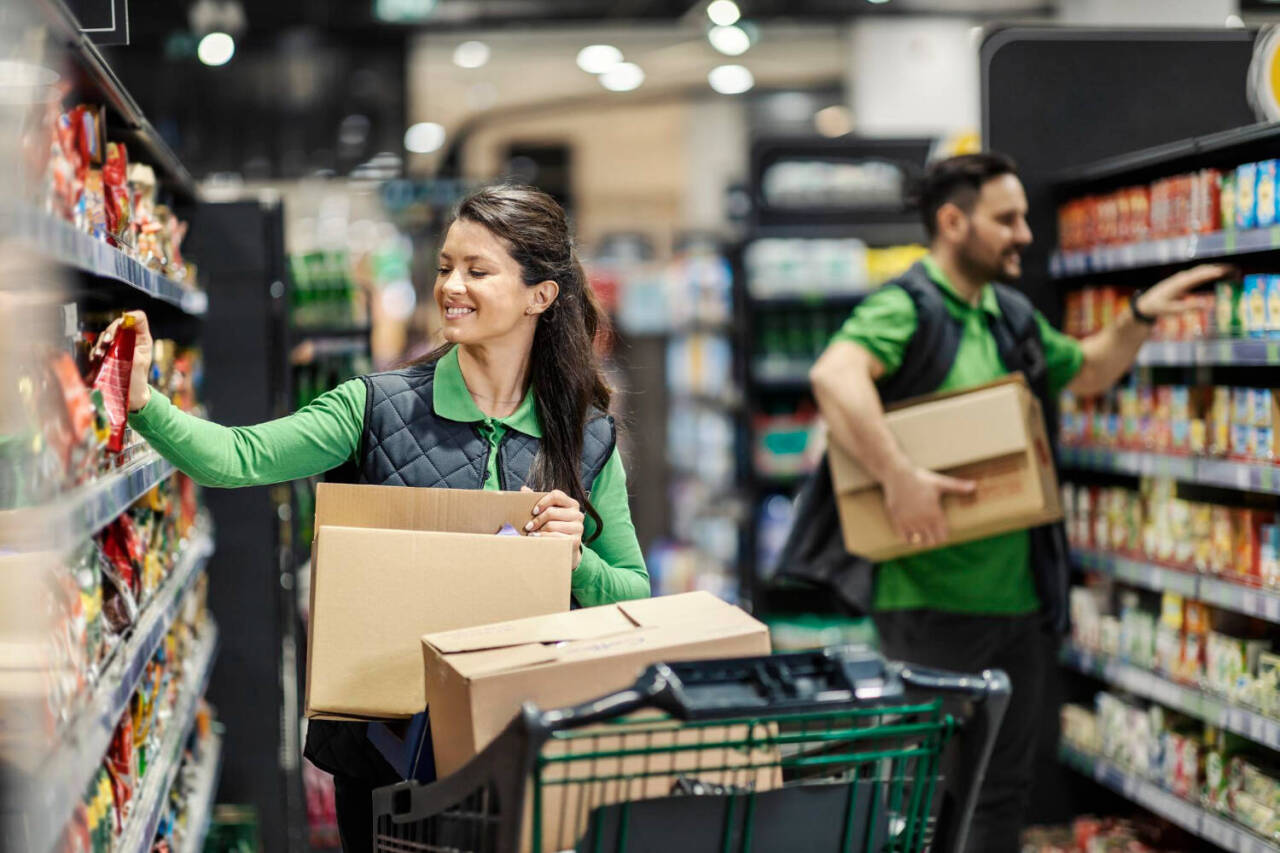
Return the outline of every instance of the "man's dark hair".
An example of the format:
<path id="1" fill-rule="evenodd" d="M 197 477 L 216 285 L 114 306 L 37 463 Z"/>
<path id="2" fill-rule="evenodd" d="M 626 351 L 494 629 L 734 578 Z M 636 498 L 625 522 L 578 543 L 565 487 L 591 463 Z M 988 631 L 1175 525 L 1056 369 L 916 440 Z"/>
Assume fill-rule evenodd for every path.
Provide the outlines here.
<path id="1" fill-rule="evenodd" d="M 1008 174 L 1018 174 L 1013 159 L 996 151 L 956 156 L 937 161 L 928 166 L 920 182 L 918 190 L 918 202 L 924 225 L 931 241 L 936 236 L 938 211 L 945 204 L 954 203 L 967 213 L 972 210 L 983 185 L 990 180 Z"/>

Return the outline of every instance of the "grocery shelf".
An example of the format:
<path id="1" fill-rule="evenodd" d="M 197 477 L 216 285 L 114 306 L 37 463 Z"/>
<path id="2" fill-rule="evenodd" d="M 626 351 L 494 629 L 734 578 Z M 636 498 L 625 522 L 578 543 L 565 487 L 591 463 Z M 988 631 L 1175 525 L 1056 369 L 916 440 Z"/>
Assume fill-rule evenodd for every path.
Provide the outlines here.
<path id="1" fill-rule="evenodd" d="M 1122 451 L 1103 448 L 1079 447 L 1060 447 L 1059 460 L 1063 467 L 1104 471 L 1141 476 L 1169 477 L 1191 483 L 1222 488 L 1280 495 L 1280 466 L 1269 463 L 1159 454 L 1136 451 Z"/>
<path id="2" fill-rule="evenodd" d="M 1124 582 L 1157 592 L 1173 592 L 1188 598 L 1197 598 L 1200 578 L 1197 574 L 1188 571 L 1170 568 L 1156 564 L 1125 558 L 1101 551 L 1073 548 L 1072 553 L 1082 568 L 1108 575 Z"/>
<path id="3" fill-rule="evenodd" d="M 1184 713 L 1273 749 L 1280 749 L 1280 721 L 1231 702 L 1224 698 L 1171 680 L 1153 671 L 1126 663 L 1110 656 L 1065 644 L 1060 655 L 1061 662 L 1071 669 L 1099 679 L 1172 709 Z"/>
<path id="4" fill-rule="evenodd" d="M 112 139 L 128 136 L 124 140 L 130 147 L 130 161 L 150 163 L 162 176 L 164 185 L 186 200 L 195 200 L 198 195 L 196 184 L 190 173 L 147 119 L 140 108 L 90 39 L 81 32 L 77 20 L 62 0 L 41 0 L 40 5 L 50 29 L 50 37 L 64 48 L 69 60 L 82 74 L 80 95 L 87 100 L 100 100 L 112 109 L 113 115 L 109 124 L 113 130 L 123 130 L 124 134 L 113 132 Z"/>
<path id="5" fill-rule="evenodd" d="M 1248 615 L 1274 623 L 1280 624 L 1280 592 L 1251 587 L 1215 577 L 1201 576 L 1195 597 L 1208 604 Z"/>
<path id="6" fill-rule="evenodd" d="M 173 306 L 192 316 L 201 316 L 207 311 L 207 294 L 182 285 L 152 270 L 119 249 L 52 216 L 28 207 L 6 209 L 2 218 L 7 221 L 1 231 L 11 234 L 54 261 L 120 286 L 122 295 L 134 296 L 140 293 Z"/>
<path id="7" fill-rule="evenodd" d="M 216 723 L 204 746 L 204 753 L 200 761 L 194 793 L 194 802 L 187 814 L 187 823 L 182 842 L 175 853 L 201 853 L 212 818 L 214 799 L 217 793 L 222 759 L 222 738 L 218 731 L 219 727 Z"/>
<path id="8" fill-rule="evenodd" d="M 175 708 L 165 728 L 160 747 L 151 755 L 141 789 L 135 793 L 131 811 L 117 844 L 113 849 L 114 853 L 149 853 L 160 821 L 167 809 L 169 792 L 173 785 L 182 762 L 184 745 L 194 726 L 198 704 L 205 691 L 212 671 L 217 643 L 217 627 L 211 618 L 207 623 L 200 646 L 194 655 Z"/>
<path id="9" fill-rule="evenodd" d="M 1141 366 L 1280 366 L 1280 339 L 1223 339 L 1179 342 L 1167 341 L 1153 341 L 1143 345 L 1137 357 L 1137 364 Z"/>
<path id="10" fill-rule="evenodd" d="M 1138 777 L 1118 765 L 1063 741 L 1059 749 L 1060 757 L 1064 764 L 1152 812 L 1180 826 L 1187 831 L 1232 853 L 1280 853 L 1280 847 L 1225 817 L 1212 813 L 1196 804 L 1177 796 L 1153 783 Z"/>
<path id="11" fill-rule="evenodd" d="M 1273 156 L 1275 143 L 1280 140 L 1280 122 L 1241 127 L 1130 152 L 1074 167 L 1058 174 L 1053 182 L 1057 188 L 1070 192 L 1079 192 L 1100 184 L 1115 184 L 1119 181 L 1138 183 L 1201 167 L 1229 167 Z"/>
<path id="12" fill-rule="evenodd" d="M 175 472 L 173 466 L 153 451 L 148 451 L 123 468 L 101 476 L 95 481 L 80 487 L 48 504 L 20 509 L 0 511 L 0 538 L 11 550 L 22 551 L 67 548 L 81 543 L 96 533 L 124 512 L 137 500 Z"/>
<path id="13" fill-rule="evenodd" d="M 140 614 L 130 634 L 112 653 L 104 665 L 94 690 L 83 707 L 61 732 L 52 753 L 41 765 L 38 784 L 32 786 L 31 813 L 42 815 L 52 823 L 47 829 L 55 835 L 62 830 L 105 755 L 116 726 L 145 672 L 146 667 L 172 626 L 186 596 L 213 551 L 213 540 L 206 529 L 190 537 L 173 571 Z M 51 836 L 46 844 L 34 843 L 32 849 L 45 850 L 54 842 Z"/>
<path id="14" fill-rule="evenodd" d="M 1229 230 L 1114 246 L 1105 246 L 1087 250 L 1057 250 L 1049 257 L 1050 278 L 1063 279 L 1109 272 L 1115 272 L 1276 251 L 1280 250 L 1280 226 L 1264 228 Z"/>

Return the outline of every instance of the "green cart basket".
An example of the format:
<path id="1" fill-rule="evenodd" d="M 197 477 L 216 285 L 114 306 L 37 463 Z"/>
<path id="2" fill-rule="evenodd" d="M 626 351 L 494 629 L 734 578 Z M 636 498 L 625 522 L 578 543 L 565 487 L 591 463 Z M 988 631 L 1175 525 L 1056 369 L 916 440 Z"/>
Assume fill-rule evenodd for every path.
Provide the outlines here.
<path id="1" fill-rule="evenodd" d="M 429 785 L 408 782 L 377 789 L 373 794 L 374 850 L 380 853 L 786 853 L 960 851 L 1009 695 L 1009 678 L 1000 670 L 965 676 L 888 661 L 866 647 L 839 647 L 818 651 L 761 657 L 660 664 L 649 667 L 632 687 L 573 708 L 542 712 L 529 702 L 500 735 L 457 773 Z"/>

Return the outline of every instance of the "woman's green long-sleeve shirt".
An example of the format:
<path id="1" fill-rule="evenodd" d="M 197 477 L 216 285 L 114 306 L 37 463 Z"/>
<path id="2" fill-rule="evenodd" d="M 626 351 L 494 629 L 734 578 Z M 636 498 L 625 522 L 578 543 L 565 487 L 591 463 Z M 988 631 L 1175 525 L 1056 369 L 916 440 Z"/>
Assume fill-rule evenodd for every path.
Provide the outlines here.
<path id="1" fill-rule="evenodd" d="M 251 427 L 224 427 L 180 411 L 153 388 L 148 405 L 130 417 L 130 425 L 166 459 L 201 485 L 226 488 L 269 484 L 317 475 L 355 458 L 362 434 L 367 390 L 363 381 L 354 378 L 326 393 L 292 415 Z M 630 514 L 625 472 L 617 448 L 591 486 L 591 500 L 603 523 L 599 536 L 583 547 L 582 559 L 572 578 L 572 593 L 581 606 L 593 606 L 650 595 L 649 579 Z M 491 419 L 477 408 L 462 378 L 455 349 L 438 363 L 433 390 L 433 408 L 438 415 L 455 421 L 476 423 L 492 447 L 484 489 L 497 490 L 498 444 L 509 428 L 541 438 L 542 432 L 531 390 L 511 416 Z M 588 516 L 584 544 L 595 532 L 595 525 Z"/>

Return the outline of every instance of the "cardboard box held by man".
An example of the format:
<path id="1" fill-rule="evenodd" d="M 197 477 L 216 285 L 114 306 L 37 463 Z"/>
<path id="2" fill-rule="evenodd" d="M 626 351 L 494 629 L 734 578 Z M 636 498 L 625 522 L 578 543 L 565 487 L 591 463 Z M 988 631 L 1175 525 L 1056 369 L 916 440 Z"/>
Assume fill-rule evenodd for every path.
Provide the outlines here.
<path id="1" fill-rule="evenodd" d="M 1020 373 L 995 382 L 964 391 L 940 393 L 907 401 L 886 410 L 886 422 L 900 448 L 911 461 L 922 468 L 976 483 L 973 495 L 944 495 L 943 506 L 951 535 L 946 542 L 924 547 L 907 544 L 892 530 L 882 489 L 852 456 L 833 444 L 828 451 L 832 477 L 846 550 L 877 563 L 947 544 L 955 544 L 1057 521 L 1062 517 L 1059 489 L 1041 408 Z"/>

